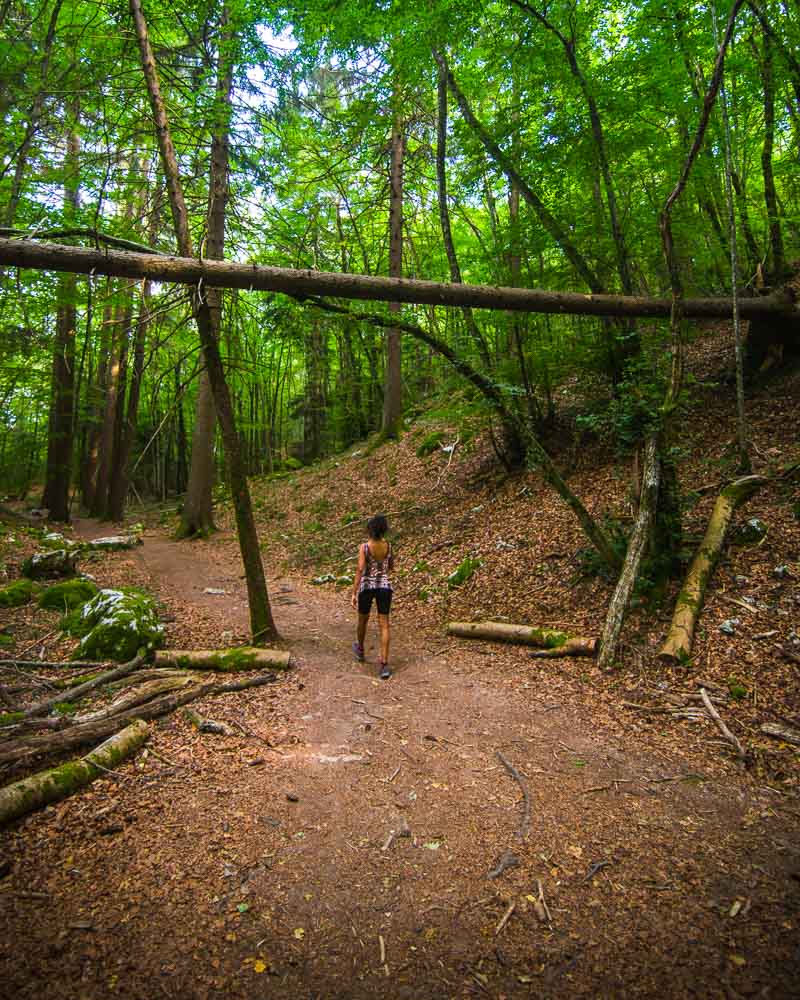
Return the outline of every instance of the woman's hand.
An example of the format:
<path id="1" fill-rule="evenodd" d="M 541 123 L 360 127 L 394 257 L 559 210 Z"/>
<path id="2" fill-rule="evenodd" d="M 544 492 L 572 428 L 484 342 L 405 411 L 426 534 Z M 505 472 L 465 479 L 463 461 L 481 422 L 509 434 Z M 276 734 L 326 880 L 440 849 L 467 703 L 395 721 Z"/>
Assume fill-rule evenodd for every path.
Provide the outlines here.
<path id="1" fill-rule="evenodd" d="M 357 598 L 355 593 L 351 593 L 351 605 L 353 609 L 357 609 Z"/>

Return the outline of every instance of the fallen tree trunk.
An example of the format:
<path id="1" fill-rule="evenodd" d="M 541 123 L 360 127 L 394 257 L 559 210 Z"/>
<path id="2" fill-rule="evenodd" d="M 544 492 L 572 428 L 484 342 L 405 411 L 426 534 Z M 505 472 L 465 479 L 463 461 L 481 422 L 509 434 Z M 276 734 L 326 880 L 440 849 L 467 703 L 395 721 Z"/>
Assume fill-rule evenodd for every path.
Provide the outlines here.
<path id="1" fill-rule="evenodd" d="M 84 757 L 34 775 L 0 789 L 0 825 L 4 825 L 50 803 L 63 799 L 85 786 L 107 770 L 111 770 L 133 753 L 144 743 L 149 734 L 149 728 L 145 720 L 137 719 Z"/>
<path id="2" fill-rule="evenodd" d="M 218 672 L 235 672 L 268 668 L 289 669 L 291 654 L 287 651 L 250 647 L 240 647 L 231 649 L 215 650 L 156 650 L 154 663 L 156 667 L 174 667 L 193 670 L 206 670 Z"/>
<path id="3" fill-rule="evenodd" d="M 447 634 L 452 636 L 543 647 L 546 651 L 553 651 L 554 655 L 594 655 L 596 640 L 590 638 L 574 637 L 557 630 L 537 628 L 532 626 L 512 624 L 490 621 L 472 623 L 462 622 L 450 622 L 447 627 Z M 565 652 L 569 648 L 579 652 Z"/>
<path id="4" fill-rule="evenodd" d="M 78 725 L 94 722 L 113 717 L 125 713 L 138 706 L 143 705 L 160 695 L 186 687 L 192 683 L 192 676 L 176 676 L 169 678 L 159 678 L 148 681 L 118 697 L 108 705 L 94 712 L 75 718 L 74 723 Z"/>
<path id="5" fill-rule="evenodd" d="M 562 646 L 538 650 L 529 653 L 528 656 L 533 659 L 549 659 L 569 657 L 593 657 L 597 654 L 598 639 L 590 637 L 569 638 Z"/>
<path id="6" fill-rule="evenodd" d="M 660 658 L 672 662 L 685 660 L 690 656 L 697 622 L 702 610 L 707 587 L 724 544 L 727 532 L 734 514 L 738 507 L 769 480 L 760 476 L 746 476 L 735 481 L 723 489 L 714 506 L 705 535 L 695 555 L 677 600 L 669 632 L 659 654 Z"/>
<path id="7" fill-rule="evenodd" d="M 90 249 L 15 239 L 0 239 L 0 265 L 87 274 L 92 273 L 195 285 L 202 281 L 206 287 L 235 288 L 282 292 L 296 297 L 319 295 L 357 299 L 562 314 L 669 318 L 672 299 L 621 295 L 569 293 L 537 289 L 482 286 L 253 265 L 222 261 L 111 250 Z M 783 317 L 797 325 L 800 315 L 789 293 L 740 300 L 741 318 Z M 682 299 L 682 314 L 692 318 L 727 318 L 732 310 L 730 298 Z"/>
<path id="8" fill-rule="evenodd" d="M 213 692 L 217 686 L 212 680 L 156 699 L 130 713 L 123 713 L 108 719 L 76 725 L 64 730 L 50 734 L 22 736 L 11 745 L 6 744 L 0 750 L 0 763 L 23 762 L 39 755 L 67 751 L 108 737 L 137 719 L 151 720 Z"/>

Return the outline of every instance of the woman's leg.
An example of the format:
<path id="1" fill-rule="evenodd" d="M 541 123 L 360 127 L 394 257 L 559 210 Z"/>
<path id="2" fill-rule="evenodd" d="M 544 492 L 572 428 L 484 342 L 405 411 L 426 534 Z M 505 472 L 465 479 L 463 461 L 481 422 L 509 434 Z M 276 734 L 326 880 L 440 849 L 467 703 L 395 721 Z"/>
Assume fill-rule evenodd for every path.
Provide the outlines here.
<path id="1" fill-rule="evenodd" d="M 365 614 L 360 612 L 358 613 L 357 636 L 357 640 L 360 646 L 363 648 L 365 640 L 366 631 L 369 618 L 369 611 Z"/>
<path id="2" fill-rule="evenodd" d="M 380 632 L 380 658 L 382 663 L 389 663 L 390 626 L 388 614 L 378 614 L 378 620 Z"/>

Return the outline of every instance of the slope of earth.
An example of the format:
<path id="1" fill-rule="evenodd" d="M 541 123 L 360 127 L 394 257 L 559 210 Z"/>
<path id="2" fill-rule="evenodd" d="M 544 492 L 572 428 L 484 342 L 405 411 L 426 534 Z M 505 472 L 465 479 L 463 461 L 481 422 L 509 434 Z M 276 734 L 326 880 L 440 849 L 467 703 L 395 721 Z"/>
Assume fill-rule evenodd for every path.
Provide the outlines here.
<path id="1" fill-rule="evenodd" d="M 504 480 L 481 449 L 417 459 L 411 435 L 404 442 L 255 487 L 275 616 L 298 666 L 276 685 L 200 701 L 200 713 L 241 725 L 242 737 L 199 735 L 178 715 L 159 722 L 145 751 L 77 796 L 15 825 L 2 834 L 0 995 L 10 997 L 282 997 L 597 996 L 676 996 L 792 996 L 800 973 L 796 756 L 757 738 L 759 721 L 798 716 L 797 671 L 756 634 L 777 631 L 782 643 L 796 626 L 798 528 L 790 513 L 797 496 L 763 490 L 742 513 L 770 526 L 767 544 L 729 552 L 718 572 L 693 663 L 673 672 L 656 665 L 653 654 L 670 610 L 641 608 L 628 628 L 622 667 L 608 679 L 584 661 L 530 661 L 522 649 L 443 639 L 445 620 L 489 616 L 598 633 L 610 585 L 575 578 L 580 535 L 531 473 Z M 137 551 L 100 556 L 91 570 L 101 583 L 145 585 L 163 600 L 169 646 L 225 645 L 247 637 L 245 590 L 234 539 L 224 516 L 220 533 L 206 543 L 172 542 L 154 519 Z M 371 632 L 366 666 L 349 656 L 354 620 L 346 588 L 310 584 L 311 576 L 350 569 L 365 514 L 389 509 L 399 560 L 391 681 L 375 679 L 375 635 Z M 629 709 L 622 703 L 696 689 L 700 678 L 724 690 L 733 675 L 748 694 L 719 710 L 755 754 L 749 771 L 740 771 L 709 724 Z M 797 421 L 797 378 L 788 376 L 750 400 L 754 441 L 765 461 L 790 460 Z M 689 487 L 724 480 L 718 464 L 730 431 L 730 401 L 709 388 L 702 404 L 684 480 Z M 626 467 L 578 447 L 570 482 L 592 509 L 625 512 Z M 449 590 L 445 578 L 470 553 L 484 563 L 462 587 Z M 39 649 L 52 651 L 45 627 L 32 620 L 13 634 L 20 649 L 41 632 Z M 711 498 L 704 496 L 689 518 L 700 531 Z M 739 616 L 733 638 L 717 632 L 722 619 Z M 749 616 L 724 596 L 755 601 Z M 100 534 L 100 525 L 78 522 L 80 535 Z M 779 564 L 793 575 L 772 577 Z"/>

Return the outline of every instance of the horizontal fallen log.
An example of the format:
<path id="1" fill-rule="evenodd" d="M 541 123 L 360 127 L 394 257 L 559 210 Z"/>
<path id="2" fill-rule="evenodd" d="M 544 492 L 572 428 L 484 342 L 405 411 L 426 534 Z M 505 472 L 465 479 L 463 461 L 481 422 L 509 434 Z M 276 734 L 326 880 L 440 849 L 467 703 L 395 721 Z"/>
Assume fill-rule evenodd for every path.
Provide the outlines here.
<path id="1" fill-rule="evenodd" d="M 268 668 L 279 669 L 287 669 L 290 664 L 291 654 L 287 651 L 254 647 L 240 647 L 231 649 L 211 650 L 156 650 L 154 663 L 155 667 L 175 667 L 183 669 L 202 670 L 230 673 Z"/>
<path id="2" fill-rule="evenodd" d="M 774 723 L 765 723 L 760 726 L 760 731 L 765 735 L 778 739 L 796 746 L 800 746 L 800 731 L 791 729 Z"/>
<path id="3" fill-rule="evenodd" d="M 138 718 L 148 721 L 169 713 L 182 706 L 213 692 L 217 685 L 211 680 L 156 699 L 128 713 L 124 713 L 108 719 L 76 725 L 54 733 L 23 735 L 14 743 L 0 747 L 0 763 L 23 763 L 41 755 L 65 752 L 109 737 Z"/>
<path id="4" fill-rule="evenodd" d="M 669 318 L 672 304 L 669 298 L 557 292 L 548 290 L 485 286 L 285 268 L 115 250 L 101 250 L 24 240 L 0 238 L 0 265 L 85 274 L 99 274 L 197 285 L 201 280 L 206 287 L 234 288 L 281 292 L 297 297 L 320 295 L 341 298 L 562 314 Z M 800 315 L 788 292 L 739 300 L 741 318 L 780 317 L 799 323 Z M 731 312 L 730 298 L 687 298 L 681 301 L 682 315 L 692 318 L 727 318 Z"/>
<path id="5" fill-rule="evenodd" d="M 541 647 L 551 655 L 559 656 L 578 655 L 593 656 L 596 649 L 597 639 L 571 636 L 561 631 L 492 621 L 481 622 L 450 622 L 447 627 L 447 634 L 452 636 L 498 642 L 504 642 Z"/>
<path id="6" fill-rule="evenodd" d="M 66 798 L 108 770 L 112 770 L 141 746 L 149 736 L 149 727 L 145 721 L 137 719 L 108 739 L 85 757 L 65 763 L 59 766 L 33 775 L 0 789 L 0 825 L 4 825 L 48 804 Z"/>
<path id="7" fill-rule="evenodd" d="M 276 682 L 279 678 L 278 674 L 270 672 L 265 674 L 243 678 L 218 684 L 214 689 L 214 695 L 225 693 L 238 691 L 250 688 L 257 687 Z"/>

